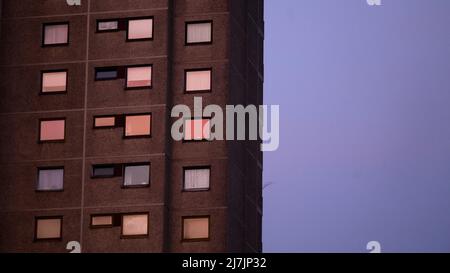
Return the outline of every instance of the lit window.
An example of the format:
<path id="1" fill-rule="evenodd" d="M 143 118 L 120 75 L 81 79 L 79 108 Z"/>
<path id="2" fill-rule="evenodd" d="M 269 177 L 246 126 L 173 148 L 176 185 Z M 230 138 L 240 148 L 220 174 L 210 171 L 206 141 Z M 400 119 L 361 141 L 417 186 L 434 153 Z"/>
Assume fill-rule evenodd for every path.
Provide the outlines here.
<path id="1" fill-rule="evenodd" d="M 65 139 L 65 120 L 61 119 L 63 120 L 44 120 L 40 122 L 40 141 L 61 141 Z"/>
<path id="2" fill-rule="evenodd" d="M 126 116 L 125 121 L 125 137 L 144 136 L 150 136 L 151 134 L 151 117 L 150 113 L 145 115 L 132 115 Z"/>
<path id="3" fill-rule="evenodd" d="M 106 68 L 96 68 L 95 80 L 99 81 L 104 80 L 113 80 L 118 78 L 118 71 L 116 67 L 112 67 L 108 68 L 108 67 Z"/>
<path id="4" fill-rule="evenodd" d="M 128 187 L 137 186 L 144 186 L 149 184 L 150 178 L 150 166 L 149 164 L 137 165 L 134 164 L 132 165 L 125 166 L 124 185 L 124 186 Z"/>
<path id="5" fill-rule="evenodd" d="M 208 190 L 210 186 L 210 169 L 209 167 L 205 168 L 199 168 L 185 168 L 184 171 L 184 190 L 189 191 L 195 191 Z"/>
<path id="6" fill-rule="evenodd" d="M 210 119 L 192 119 L 190 120 L 186 120 L 184 126 L 184 140 L 187 141 L 195 141 L 208 140 L 210 137 L 210 130 L 211 132 L 210 123 Z"/>
<path id="7" fill-rule="evenodd" d="M 64 173 L 64 169 L 62 168 L 43 168 L 38 170 L 38 181 L 37 190 L 40 191 L 55 191 L 62 190 L 63 188 Z"/>
<path id="8" fill-rule="evenodd" d="M 122 215 L 122 236 L 143 236 L 148 235 L 148 214 L 132 214 L 128 215 Z"/>
<path id="9" fill-rule="evenodd" d="M 127 70 L 127 76 L 126 87 L 129 88 L 151 87 L 152 83 L 152 66 L 140 66 L 138 67 L 128 67 Z"/>
<path id="10" fill-rule="evenodd" d="M 105 117 L 95 117 L 94 120 L 94 127 L 97 128 L 108 128 L 115 127 L 116 123 L 116 118 L 113 116 L 109 116 Z"/>
<path id="11" fill-rule="evenodd" d="M 186 71 L 185 76 L 185 80 L 186 92 L 197 92 L 210 91 L 211 89 L 211 69 L 206 69 L 204 70 Z"/>
<path id="12" fill-rule="evenodd" d="M 111 215 L 98 215 L 94 216 L 91 216 L 91 226 L 94 227 L 108 227 L 113 226 L 113 216 Z"/>
<path id="13" fill-rule="evenodd" d="M 63 23 L 61 24 L 52 24 L 44 25 L 44 45 L 61 45 L 68 44 L 68 40 L 69 34 L 68 36 L 69 27 L 68 23 Z"/>
<path id="14" fill-rule="evenodd" d="M 52 217 L 44 218 L 36 218 L 36 222 L 35 237 L 36 240 L 59 239 L 61 238 L 62 234 L 62 217 L 58 217 L 50 218 Z"/>
<path id="15" fill-rule="evenodd" d="M 149 18 L 145 19 L 132 19 L 128 21 L 128 35 L 127 39 L 129 40 L 133 40 L 152 39 L 153 37 L 153 19 Z"/>
<path id="16" fill-rule="evenodd" d="M 183 240 L 202 240 L 209 239 L 209 217 L 185 217 L 187 218 L 183 218 Z"/>
<path id="17" fill-rule="evenodd" d="M 64 92 L 66 91 L 67 79 L 67 71 L 56 71 L 54 72 L 43 72 L 42 75 L 42 85 L 41 89 L 43 93 L 60 92 Z"/>
<path id="18" fill-rule="evenodd" d="M 206 22 L 188 22 L 186 25 L 186 44 L 194 44 L 211 43 L 212 41 L 212 23 L 213 22 L 210 21 Z"/>
<path id="19" fill-rule="evenodd" d="M 119 22 L 116 20 L 113 20 L 109 21 L 98 21 L 97 26 L 97 31 L 101 32 L 112 31 L 118 30 L 119 26 Z"/>
<path id="20" fill-rule="evenodd" d="M 111 165 L 94 165 L 92 169 L 92 177 L 95 178 L 108 178 L 121 175 L 121 166 Z"/>

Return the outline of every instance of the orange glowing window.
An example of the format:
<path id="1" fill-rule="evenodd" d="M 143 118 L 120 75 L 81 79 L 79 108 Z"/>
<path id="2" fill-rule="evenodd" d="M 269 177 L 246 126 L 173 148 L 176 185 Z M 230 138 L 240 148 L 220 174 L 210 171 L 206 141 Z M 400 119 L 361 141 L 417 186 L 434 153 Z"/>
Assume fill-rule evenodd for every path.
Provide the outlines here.
<path id="1" fill-rule="evenodd" d="M 200 240 L 209 239 L 209 217 L 187 217 L 183 219 L 183 240 Z"/>
<path id="2" fill-rule="evenodd" d="M 57 71 L 53 72 L 43 72 L 42 75 L 42 92 L 44 93 L 59 92 L 64 92 L 66 91 L 67 79 L 67 71 Z"/>
<path id="3" fill-rule="evenodd" d="M 41 121 L 40 124 L 40 141 L 60 141 L 65 139 L 65 121 L 66 120 L 63 119 L 59 120 L 49 120 Z"/>
<path id="4" fill-rule="evenodd" d="M 128 40 L 152 39 L 153 37 L 153 20 L 152 18 L 149 18 L 145 19 L 132 19 L 128 21 Z"/>
<path id="5" fill-rule="evenodd" d="M 186 120 L 184 126 L 184 140 L 189 141 L 195 141 L 208 140 L 210 137 L 211 128 L 210 125 L 210 119 L 192 119 L 190 120 Z"/>
<path id="6" fill-rule="evenodd" d="M 58 217 L 52 218 L 48 217 L 50 218 L 36 218 L 36 222 L 35 237 L 36 240 L 56 239 L 60 239 L 62 235 L 62 217 Z"/>
<path id="7" fill-rule="evenodd" d="M 142 136 L 150 136 L 151 134 L 151 116 L 150 114 L 147 114 L 143 115 L 132 115 L 126 116 L 125 121 L 125 137 Z"/>
<path id="8" fill-rule="evenodd" d="M 111 215 L 97 215 L 91 217 L 91 226 L 94 227 L 102 227 L 113 226 L 113 216 Z"/>
<path id="9" fill-rule="evenodd" d="M 108 117 L 96 117 L 94 121 L 94 127 L 96 128 L 113 127 L 116 125 L 116 119 L 114 116 L 110 116 Z"/>
<path id="10" fill-rule="evenodd" d="M 126 87 L 129 88 L 152 87 L 152 66 L 148 65 L 149 66 L 129 67 L 127 69 L 127 81 Z"/>
<path id="11" fill-rule="evenodd" d="M 186 92 L 205 91 L 210 91 L 211 89 L 211 71 L 210 69 L 206 69 L 207 70 L 186 71 L 186 76 L 185 74 L 186 80 L 185 84 L 186 86 Z"/>
<path id="12" fill-rule="evenodd" d="M 148 214 L 133 214 L 131 215 L 123 215 L 122 218 L 122 236 L 143 236 L 148 235 Z"/>

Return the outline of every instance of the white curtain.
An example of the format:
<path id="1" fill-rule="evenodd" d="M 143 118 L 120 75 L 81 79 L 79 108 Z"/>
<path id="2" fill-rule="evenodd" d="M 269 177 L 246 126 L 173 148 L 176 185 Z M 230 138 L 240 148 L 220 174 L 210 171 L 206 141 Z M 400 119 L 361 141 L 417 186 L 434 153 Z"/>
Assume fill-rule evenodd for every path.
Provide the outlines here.
<path id="1" fill-rule="evenodd" d="M 199 91 L 210 90 L 211 88 L 211 72 L 210 70 L 206 70 L 204 71 L 190 71 L 186 73 L 186 91 Z"/>
<path id="2" fill-rule="evenodd" d="M 118 22 L 116 21 L 110 21 L 106 22 L 100 22 L 98 26 L 98 29 L 101 31 L 110 30 L 114 30 L 118 29 Z"/>
<path id="3" fill-rule="evenodd" d="M 125 175 L 124 184 L 125 186 L 140 185 L 145 185 L 149 184 L 149 180 L 150 166 L 148 165 L 144 165 L 140 166 L 126 166 L 125 169 Z"/>
<path id="4" fill-rule="evenodd" d="M 129 27 L 128 32 L 128 39 L 143 39 L 152 38 L 153 34 L 152 32 L 153 30 L 153 20 L 151 19 L 143 19 L 141 20 L 130 20 L 128 24 Z"/>
<path id="5" fill-rule="evenodd" d="M 190 170 L 185 170 L 185 189 L 187 190 L 204 189 L 209 189 L 210 183 L 210 169 L 188 169 Z"/>
<path id="6" fill-rule="evenodd" d="M 68 41 L 68 25 L 64 24 L 65 25 L 50 25 L 45 27 L 45 35 L 44 44 L 48 45 L 52 44 L 56 44 L 67 43 Z"/>
<path id="7" fill-rule="evenodd" d="M 187 27 L 187 42 L 189 43 L 193 43 L 210 42 L 212 37 L 211 34 L 212 34 L 211 29 L 211 23 L 207 22 L 209 23 L 200 23 L 188 24 Z"/>
<path id="8" fill-rule="evenodd" d="M 63 185 L 64 171 L 63 169 L 53 169 L 51 170 L 40 170 L 39 173 L 38 190 L 59 190 L 63 189 Z"/>

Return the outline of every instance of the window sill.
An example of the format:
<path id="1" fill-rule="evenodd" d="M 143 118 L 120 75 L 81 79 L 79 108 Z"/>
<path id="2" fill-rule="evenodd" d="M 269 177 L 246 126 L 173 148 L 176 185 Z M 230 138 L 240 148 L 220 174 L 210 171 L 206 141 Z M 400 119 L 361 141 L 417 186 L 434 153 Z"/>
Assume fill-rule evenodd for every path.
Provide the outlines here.
<path id="1" fill-rule="evenodd" d="M 150 184 L 145 184 L 147 185 L 122 185 L 121 188 L 124 189 L 137 189 L 150 188 Z"/>
<path id="2" fill-rule="evenodd" d="M 38 143 L 41 144 L 53 144 L 51 143 L 55 144 L 60 143 L 58 144 L 65 143 L 65 140 L 38 140 Z"/>
<path id="3" fill-rule="evenodd" d="M 64 192 L 64 189 L 52 190 L 38 190 L 38 189 L 34 191 L 37 193 L 60 193 Z"/>
<path id="4" fill-rule="evenodd" d="M 39 95 L 43 96 L 58 95 L 63 95 L 68 93 L 67 90 L 63 91 L 49 91 L 45 92 L 41 90 L 39 94 Z"/>
<path id="5" fill-rule="evenodd" d="M 204 238 L 202 239 L 182 239 L 181 242 L 184 243 L 188 243 L 203 242 L 209 242 L 210 240 L 210 238 Z"/>
<path id="6" fill-rule="evenodd" d="M 184 189 L 183 188 L 182 193 L 194 193 L 209 192 L 210 190 L 210 188 L 206 188 L 202 189 Z"/>
<path id="7" fill-rule="evenodd" d="M 121 235 L 120 238 L 123 239 L 127 240 L 130 239 L 148 239 L 149 237 L 148 233 L 147 235 Z"/>
<path id="8" fill-rule="evenodd" d="M 53 242 L 58 242 L 63 241 L 62 237 L 58 238 L 54 238 L 42 239 L 35 238 L 34 240 L 34 243 L 38 243 Z"/>
<path id="9" fill-rule="evenodd" d="M 154 87 L 151 85 L 149 86 L 145 86 L 129 87 L 125 87 L 125 91 L 129 91 L 144 90 L 150 90 Z"/>

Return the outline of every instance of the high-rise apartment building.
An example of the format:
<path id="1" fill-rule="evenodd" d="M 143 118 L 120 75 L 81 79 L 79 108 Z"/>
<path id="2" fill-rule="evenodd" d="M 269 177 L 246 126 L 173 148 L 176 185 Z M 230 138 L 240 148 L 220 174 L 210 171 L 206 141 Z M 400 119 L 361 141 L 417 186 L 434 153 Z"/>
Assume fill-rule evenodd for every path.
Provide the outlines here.
<path id="1" fill-rule="evenodd" d="M 67 243 L 74 241 L 80 243 L 82 252 L 261 252 L 262 186 L 262 155 L 259 141 L 211 141 L 194 138 L 185 132 L 183 141 L 175 141 L 170 134 L 175 118 L 170 117 L 173 105 L 185 104 L 193 109 L 194 97 L 201 97 L 204 105 L 261 105 L 263 100 L 263 0 L 85 0 L 77 1 L 55 0 L 2 0 L 1 6 L 0 93 L 0 252 L 67 252 Z M 208 126 L 209 118 L 197 117 L 185 122 L 185 129 L 197 123 Z"/>

